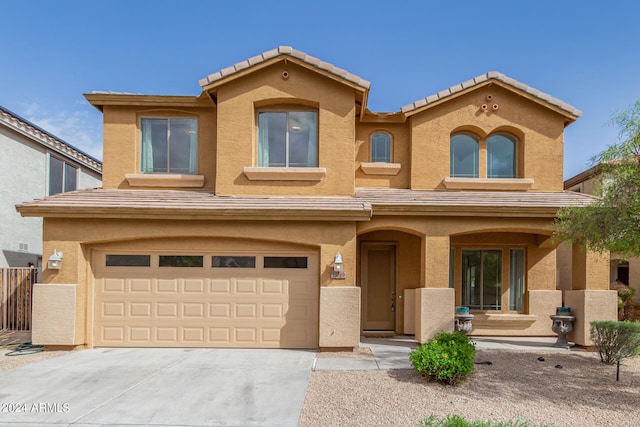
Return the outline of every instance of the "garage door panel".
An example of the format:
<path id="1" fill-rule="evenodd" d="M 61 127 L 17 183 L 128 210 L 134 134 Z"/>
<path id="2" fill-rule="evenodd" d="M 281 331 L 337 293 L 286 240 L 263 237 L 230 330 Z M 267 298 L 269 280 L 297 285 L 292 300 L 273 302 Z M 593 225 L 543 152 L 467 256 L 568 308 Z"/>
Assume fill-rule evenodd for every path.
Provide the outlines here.
<path id="1" fill-rule="evenodd" d="M 211 293 L 214 294 L 231 295 L 231 279 L 211 279 L 209 288 Z"/>
<path id="2" fill-rule="evenodd" d="M 103 285 L 102 289 L 104 293 L 124 293 L 126 288 L 125 284 L 127 280 L 119 278 L 111 278 L 103 280 Z"/>
<path id="3" fill-rule="evenodd" d="M 129 317 L 134 318 L 143 318 L 150 319 L 152 315 L 152 304 L 148 302 L 129 302 Z"/>
<path id="4" fill-rule="evenodd" d="M 134 343 L 147 344 L 151 342 L 152 332 L 152 327 L 129 327 L 129 340 Z"/>
<path id="5" fill-rule="evenodd" d="M 205 279 L 184 279 L 184 293 L 189 294 L 205 294 Z"/>
<path id="6" fill-rule="evenodd" d="M 131 279 L 126 282 L 129 282 L 127 288 L 133 293 L 139 293 L 150 294 L 152 290 L 152 281 L 149 279 Z"/>
<path id="7" fill-rule="evenodd" d="M 176 294 L 178 293 L 179 284 L 178 283 L 179 279 L 157 279 L 157 288 L 156 292 L 159 294 L 169 293 Z"/>
<path id="8" fill-rule="evenodd" d="M 310 269 L 263 269 L 258 259 L 254 269 L 206 268 L 208 262 L 205 257 L 205 268 L 169 268 L 147 267 L 122 269 L 105 267 L 96 269 L 94 327 L 94 346 L 183 347 L 309 348 L 318 346 L 318 308 L 319 288 L 317 271 Z M 309 265 L 317 265 L 315 258 Z"/>
<path id="9" fill-rule="evenodd" d="M 257 303 L 236 303 L 234 313 L 236 319 L 250 319 L 255 320 L 257 317 Z"/>
<path id="10" fill-rule="evenodd" d="M 204 319 L 205 315 L 204 303 L 183 303 L 182 308 L 183 318 L 195 318 Z"/>
<path id="11" fill-rule="evenodd" d="M 229 319 L 231 311 L 231 303 L 209 303 L 209 318 L 216 318 Z"/>
<path id="12" fill-rule="evenodd" d="M 241 295 L 247 295 L 253 296 L 257 295 L 258 285 L 258 279 L 238 279 L 232 281 L 235 282 L 235 290 L 236 294 Z"/>

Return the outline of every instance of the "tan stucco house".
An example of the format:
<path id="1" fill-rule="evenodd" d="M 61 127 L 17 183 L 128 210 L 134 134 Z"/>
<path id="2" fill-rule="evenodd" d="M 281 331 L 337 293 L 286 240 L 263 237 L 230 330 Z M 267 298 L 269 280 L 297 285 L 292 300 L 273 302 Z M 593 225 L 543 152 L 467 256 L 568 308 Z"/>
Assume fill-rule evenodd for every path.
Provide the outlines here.
<path id="1" fill-rule="evenodd" d="M 413 334 L 423 343 L 440 330 L 453 330 L 455 305 L 467 305 L 475 316 L 473 335 L 552 336 L 550 316 L 564 300 L 578 317 L 573 341 L 588 346 L 588 320 L 616 317 L 616 293 L 608 290 L 608 260 L 596 254 L 573 251 L 573 282 L 567 291 L 556 289 L 556 244 L 550 236 L 558 207 L 587 205 L 592 197 L 563 190 L 563 129 L 577 119 L 581 112 L 563 102 L 501 74 L 491 72 L 419 100 L 392 113 L 373 113 L 367 107 L 370 82 L 290 47 L 279 47 L 210 75 L 199 82 L 203 92 L 197 96 L 152 96 L 111 92 L 86 94 L 87 100 L 104 114 L 103 188 L 56 195 L 17 206 L 23 216 L 44 216 L 44 253 L 64 252 L 60 269 L 45 268 L 43 283 L 35 287 L 34 343 L 72 346 L 354 348 L 363 332 Z"/>

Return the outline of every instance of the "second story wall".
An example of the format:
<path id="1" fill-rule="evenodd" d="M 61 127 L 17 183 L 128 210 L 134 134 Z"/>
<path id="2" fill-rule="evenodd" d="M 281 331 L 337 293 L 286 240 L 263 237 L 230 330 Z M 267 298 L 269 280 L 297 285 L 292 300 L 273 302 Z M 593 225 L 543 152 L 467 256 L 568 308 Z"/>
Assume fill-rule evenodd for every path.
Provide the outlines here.
<path id="1" fill-rule="evenodd" d="M 409 126 L 408 122 L 402 123 L 365 123 L 359 122 L 356 124 L 355 161 L 356 187 L 389 188 L 409 188 L 411 175 L 410 138 Z M 388 145 L 390 147 L 389 151 L 385 152 Z"/>
<path id="2" fill-rule="evenodd" d="M 354 180 L 355 100 L 354 89 L 333 79 L 293 63 L 280 62 L 226 83 L 217 88 L 218 122 L 217 134 L 218 162 L 216 193 L 220 195 L 352 195 L 354 191 Z M 268 119 L 287 121 L 287 137 L 291 144 L 287 149 L 287 153 L 261 152 L 259 139 L 267 137 L 265 131 L 261 131 L 260 114 L 272 113 L 276 116 Z M 296 131 L 315 141 L 305 144 L 307 163 L 293 154 Z M 310 120 L 306 123 L 293 124 L 298 113 Z"/>
<path id="3" fill-rule="evenodd" d="M 143 119 L 152 119 L 191 118 L 196 119 L 197 133 L 197 157 L 194 175 L 203 177 L 203 184 L 188 189 L 201 189 L 214 191 L 215 187 L 216 163 L 216 115 L 215 108 L 174 107 L 124 106 L 117 106 L 105 105 L 103 109 L 104 119 L 103 188 L 108 189 L 118 188 L 122 189 L 135 188 L 141 185 L 145 188 L 150 189 L 155 188 L 153 182 L 137 182 L 126 177 L 133 175 L 143 175 L 142 146 L 142 135 L 141 124 Z M 170 172 L 152 174 L 160 178 Z M 160 187 L 167 188 L 172 186 L 164 184 Z M 179 181 L 175 186 L 179 189 Z"/>
<path id="4" fill-rule="evenodd" d="M 517 141 L 517 171 L 514 178 L 533 179 L 530 191 L 563 191 L 563 135 L 565 123 L 562 116 L 524 97 L 497 85 L 489 85 L 454 98 L 418 113 L 411 117 L 411 156 L 412 160 L 411 175 L 411 189 L 445 189 L 444 179 L 452 176 L 450 152 L 451 148 L 450 142 L 453 135 L 460 134 L 469 134 L 478 141 L 477 164 L 476 178 L 484 179 L 488 177 L 488 163 L 491 158 L 487 151 L 487 139 L 493 135 L 504 134 L 511 136 Z M 483 104 L 487 105 L 487 110 L 482 109 Z M 488 184 L 486 189 L 492 189 Z"/>

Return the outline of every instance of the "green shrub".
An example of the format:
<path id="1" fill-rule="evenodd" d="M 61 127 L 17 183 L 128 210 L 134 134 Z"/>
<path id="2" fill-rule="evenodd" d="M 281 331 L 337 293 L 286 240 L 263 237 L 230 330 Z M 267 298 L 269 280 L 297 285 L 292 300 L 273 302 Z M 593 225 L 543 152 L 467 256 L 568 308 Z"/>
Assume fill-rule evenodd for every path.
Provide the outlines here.
<path id="1" fill-rule="evenodd" d="M 457 415 L 449 415 L 445 418 L 439 418 L 434 415 L 432 415 L 420 422 L 419 427 L 534 427 L 534 425 L 518 420 L 514 421 L 494 423 L 481 421 L 468 421 Z"/>
<path id="2" fill-rule="evenodd" d="M 591 321 L 590 337 L 595 348 L 598 352 L 603 363 L 609 364 L 613 364 L 619 359 L 636 356 L 640 353 L 640 322 L 616 321 Z"/>
<path id="3" fill-rule="evenodd" d="M 445 384 L 454 385 L 460 382 L 467 375 L 473 371 L 474 366 L 475 348 L 474 344 L 470 342 L 467 336 L 459 332 L 455 331 L 451 333 L 440 333 L 435 336 L 434 339 L 426 343 L 409 353 L 409 358 L 412 363 L 414 369 L 431 379 L 441 382 Z"/>

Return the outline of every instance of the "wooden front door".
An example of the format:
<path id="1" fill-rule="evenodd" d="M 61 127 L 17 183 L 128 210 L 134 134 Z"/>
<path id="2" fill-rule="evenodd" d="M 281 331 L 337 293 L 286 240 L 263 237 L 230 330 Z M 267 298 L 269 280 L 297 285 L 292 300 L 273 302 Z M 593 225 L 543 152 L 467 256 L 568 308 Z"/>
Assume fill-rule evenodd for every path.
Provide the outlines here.
<path id="1" fill-rule="evenodd" d="M 362 298 L 362 329 L 370 331 L 395 331 L 396 291 L 396 245 L 391 243 L 383 243 L 363 242 L 361 250 L 361 276 Z"/>

